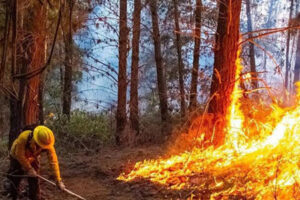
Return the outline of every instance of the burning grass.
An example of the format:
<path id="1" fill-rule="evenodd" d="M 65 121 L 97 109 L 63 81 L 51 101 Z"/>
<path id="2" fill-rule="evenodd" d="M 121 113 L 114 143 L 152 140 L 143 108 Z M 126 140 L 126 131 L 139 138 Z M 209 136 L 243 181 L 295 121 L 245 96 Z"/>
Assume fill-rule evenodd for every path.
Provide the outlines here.
<path id="1" fill-rule="evenodd" d="M 242 67 L 238 58 L 236 64 L 237 65 L 236 82 L 231 98 L 231 105 L 228 109 L 226 118 L 227 124 L 225 141 L 223 145 L 216 148 L 212 146 L 207 147 L 204 143 L 207 139 L 207 135 L 213 138 L 214 134 L 205 132 L 210 129 L 205 128 L 210 123 L 203 123 L 204 117 L 196 119 L 198 126 L 192 126 L 188 135 L 197 136 L 191 148 L 187 151 L 179 154 L 175 154 L 168 157 L 154 160 L 147 160 L 136 163 L 133 170 L 128 174 L 121 174 L 118 179 L 126 182 L 141 179 L 149 180 L 154 183 L 162 185 L 170 189 L 177 190 L 189 189 L 201 191 L 210 191 L 209 199 L 229 199 L 233 196 L 237 197 L 242 196 L 248 199 L 282 199 L 287 200 L 296 199 L 300 199 L 300 89 L 298 86 L 298 94 L 294 105 L 284 109 L 276 104 L 269 105 L 261 103 L 259 106 L 252 106 L 241 101 L 242 92 L 239 86 L 239 82 L 240 72 Z M 259 110 L 267 105 L 267 109 Z"/>

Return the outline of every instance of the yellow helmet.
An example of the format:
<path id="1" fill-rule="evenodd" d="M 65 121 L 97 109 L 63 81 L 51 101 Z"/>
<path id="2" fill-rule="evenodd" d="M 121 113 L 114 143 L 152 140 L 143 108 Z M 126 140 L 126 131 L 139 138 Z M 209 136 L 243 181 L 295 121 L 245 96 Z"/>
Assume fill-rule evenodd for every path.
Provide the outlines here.
<path id="1" fill-rule="evenodd" d="M 48 128 L 45 126 L 38 126 L 34 129 L 33 134 L 33 138 L 34 140 L 41 148 L 46 149 L 47 149 L 51 148 L 54 144 L 55 140 L 53 132 Z"/>

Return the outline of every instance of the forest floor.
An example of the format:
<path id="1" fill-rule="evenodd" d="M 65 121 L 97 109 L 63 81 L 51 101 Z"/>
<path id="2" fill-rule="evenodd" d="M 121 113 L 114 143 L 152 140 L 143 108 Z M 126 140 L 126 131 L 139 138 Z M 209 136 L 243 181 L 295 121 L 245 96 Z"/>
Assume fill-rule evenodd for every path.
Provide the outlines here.
<path id="1" fill-rule="evenodd" d="M 88 200 L 131 200 L 174 199 L 187 199 L 191 193 L 190 191 L 175 191 L 169 190 L 161 186 L 144 181 L 139 181 L 132 183 L 126 183 L 116 180 L 119 174 L 123 172 L 132 169 L 135 163 L 142 160 L 154 158 L 164 154 L 164 149 L 159 146 L 148 146 L 150 147 L 130 148 L 124 148 L 120 149 L 115 147 L 105 147 L 98 152 L 82 153 L 69 153 L 66 155 L 59 154 L 60 166 L 63 179 L 67 188 L 72 191 L 84 197 Z M 49 200 L 71 200 L 75 198 L 58 190 L 53 186 L 42 181 L 42 191 L 44 197 Z M 41 175 L 48 177 L 49 172 L 43 168 L 47 168 L 43 162 Z M 1 172 L 6 171 L 8 162 L 7 160 L 6 164 L 1 167 Z M 4 199 L 7 197 L 0 197 L 0 198 Z"/>

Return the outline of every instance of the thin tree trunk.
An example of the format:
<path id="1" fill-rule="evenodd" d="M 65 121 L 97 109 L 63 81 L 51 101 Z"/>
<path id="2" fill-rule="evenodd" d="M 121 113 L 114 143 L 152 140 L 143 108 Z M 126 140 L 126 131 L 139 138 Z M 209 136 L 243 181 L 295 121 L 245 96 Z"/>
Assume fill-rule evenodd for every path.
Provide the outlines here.
<path id="1" fill-rule="evenodd" d="M 73 0 L 68 0 L 68 9 L 67 7 L 68 13 L 68 27 L 66 31 L 67 32 L 65 42 L 65 61 L 64 63 L 65 67 L 64 76 L 63 97 L 63 114 L 67 116 L 68 120 L 70 120 L 71 105 L 72 97 L 71 99 L 72 87 L 72 65 L 73 47 L 73 43 L 72 22 L 72 16 L 74 4 Z"/>
<path id="2" fill-rule="evenodd" d="M 40 124 L 44 124 L 44 86 L 46 75 L 46 71 L 42 73 L 41 74 L 41 81 L 39 89 L 39 122 Z M 47 35 L 45 39 L 44 52 L 44 65 L 47 61 L 47 47 L 48 49 L 47 40 Z M 46 9 L 46 19 L 48 15 L 48 6 Z"/>
<path id="3" fill-rule="evenodd" d="M 299 81 L 300 81 L 300 33 L 298 30 L 297 32 L 298 36 L 297 37 L 297 42 L 296 53 L 296 57 L 294 71 L 294 84 Z M 296 2 L 296 7 L 295 11 L 298 12 L 299 10 L 299 5 L 300 1 L 298 0 Z"/>
<path id="4" fill-rule="evenodd" d="M 288 91 L 293 91 L 294 87 L 294 82 L 293 78 L 295 69 L 294 70 L 294 66 L 293 68 L 290 60 L 290 71 L 288 76 L 289 76 L 288 80 L 289 80 L 288 86 L 289 85 Z M 297 46 L 297 39 L 298 39 L 297 35 L 297 31 L 293 34 L 294 36 L 292 38 L 291 57 L 296 57 L 297 55 L 296 56 Z M 297 1 L 295 1 L 294 4 L 296 4 L 297 4 Z M 295 9 L 296 9 L 296 5 L 295 5 Z M 294 16 L 296 16 L 295 14 Z"/>
<path id="5" fill-rule="evenodd" d="M 19 99 L 13 98 L 15 97 L 10 96 L 10 125 L 9 136 L 9 140 L 8 149 L 10 149 L 12 145 L 14 140 L 18 137 L 19 132 L 21 129 L 22 113 L 20 112 L 21 110 L 20 104 L 18 100 Z"/>
<path id="6" fill-rule="evenodd" d="M 24 55 L 24 48 L 28 45 L 28 41 L 22 43 L 18 45 L 19 36 L 18 35 L 17 29 L 22 30 L 23 28 L 23 12 L 18 10 L 19 4 L 23 3 L 17 0 L 13 0 L 11 3 L 11 8 L 12 30 L 12 38 L 11 47 L 12 51 L 11 62 L 11 81 L 14 87 L 17 91 L 11 88 L 12 94 L 11 92 L 9 101 L 10 107 L 10 124 L 9 141 L 8 148 L 10 149 L 13 142 L 18 136 L 23 125 L 24 116 L 23 107 L 23 103 L 25 91 L 26 80 L 24 79 L 17 80 L 13 79 L 14 75 L 18 73 L 25 73 L 27 65 L 26 63 L 27 59 L 23 56 L 19 56 L 17 59 L 17 55 Z"/>
<path id="7" fill-rule="evenodd" d="M 60 92 L 63 93 L 64 89 L 64 68 L 61 64 L 59 67 L 60 88 Z M 61 102 L 60 100 L 61 104 L 60 105 L 59 120 L 60 119 L 62 114 L 62 110 L 63 106 L 62 105 L 64 100 L 63 99 L 63 95 L 61 95 L 61 100 L 60 98 Z M 58 48 L 60 55 L 63 55 L 64 51 L 64 47 L 63 45 L 59 45 L 59 50 Z"/>
<path id="8" fill-rule="evenodd" d="M 266 52 L 263 52 L 263 63 L 262 64 L 264 73 L 261 75 L 264 77 L 261 77 L 265 80 L 267 77 L 267 72 L 266 74 L 267 70 L 267 56 L 268 56 Z"/>
<path id="9" fill-rule="evenodd" d="M 139 132 L 139 121 L 138 90 L 138 83 L 139 53 L 140 32 L 141 8 L 141 0 L 134 0 L 134 4 L 133 23 L 133 29 L 132 50 L 132 56 L 131 75 L 130 96 L 130 119 L 131 129 L 135 131 L 138 136 Z"/>
<path id="10" fill-rule="evenodd" d="M 201 16 L 202 2 L 201 0 L 197 0 L 196 4 L 195 17 L 195 24 L 194 45 L 193 62 L 192 77 L 190 93 L 190 99 L 189 110 L 191 111 L 196 108 L 197 104 L 197 92 L 198 80 L 199 62 L 200 56 L 201 28 Z"/>
<path id="11" fill-rule="evenodd" d="M 12 11 L 11 15 L 12 21 L 12 48 L 11 46 L 12 52 L 12 66 L 11 70 L 12 76 L 17 70 L 17 34 L 18 16 L 18 4 L 19 4 L 18 0 L 13 0 L 12 3 Z"/>
<path id="12" fill-rule="evenodd" d="M 180 14 L 178 11 L 178 2 L 177 0 L 173 0 L 174 8 L 174 15 L 175 29 L 176 41 L 176 45 L 178 60 L 178 73 L 179 83 L 180 93 L 181 111 L 181 117 L 182 119 L 185 117 L 186 113 L 185 93 L 184 84 L 184 66 L 182 58 L 182 47 L 180 31 L 180 27 L 179 22 Z"/>
<path id="13" fill-rule="evenodd" d="M 10 126 L 9 139 L 9 143 L 8 148 L 10 149 L 13 142 L 17 137 L 21 128 L 22 124 L 22 106 L 20 98 L 17 97 L 18 93 L 14 93 L 14 95 L 10 95 Z M 17 53 L 16 49 L 17 41 L 17 28 L 18 18 L 17 14 L 18 6 L 18 0 L 13 0 L 11 5 L 11 9 L 12 29 L 12 44 L 11 70 L 11 79 L 14 85 L 13 77 L 15 73 L 16 69 L 17 59 Z M 19 88 L 20 92 L 22 88 Z"/>
<path id="14" fill-rule="evenodd" d="M 152 25 L 153 31 L 152 35 L 154 42 L 155 57 L 157 74 L 157 83 L 160 102 L 160 106 L 162 125 L 162 134 L 165 134 L 167 131 L 168 110 L 167 94 L 166 83 L 166 79 L 165 70 L 163 66 L 162 56 L 161 49 L 161 42 L 160 35 L 158 18 L 157 9 L 157 0 L 154 0 L 150 1 L 150 6 L 152 21 Z"/>
<path id="15" fill-rule="evenodd" d="M 289 77 L 290 65 L 290 60 L 289 56 L 290 52 L 290 44 L 291 32 L 289 29 L 287 34 L 286 49 L 286 64 L 285 81 L 285 87 L 288 91 L 289 82 L 288 77 Z M 294 0 L 291 0 L 290 11 L 289 18 L 289 22 L 291 21 L 293 13 L 294 4 Z"/>
<path id="16" fill-rule="evenodd" d="M 268 17 L 266 23 L 264 25 L 265 28 L 272 28 L 274 25 L 275 21 L 275 17 L 273 17 L 277 15 L 277 13 L 276 0 L 270 0 L 268 7 Z M 267 61 L 268 56 L 265 50 L 264 53 L 263 68 L 266 73 L 267 69 L 267 67 L 268 59 Z M 264 79 L 266 79 L 267 75 L 265 72 L 263 75 Z M 267 44 L 263 45 L 266 46 L 263 48 L 267 49 L 268 45 Z"/>
<path id="17" fill-rule="evenodd" d="M 255 49 L 254 44 L 250 42 L 249 47 L 249 51 L 250 65 L 250 69 L 252 78 L 251 82 L 252 84 L 252 89 L 254 89 L 258 87 L 257 79 L 256 64 L 255 53 Z M 249 33 L 250 31 L 249 38 L 252 38 L 253 36 L 253 34 L 251 33 L 253 30 L 251 15 L 251 11 L 250 0 L 246 0 L 246 4 L 247 22 L 247 28 Z"/>
<path id="18" fill-rule="evenodd" d="M 118 101 L 116 119 L 117 123 L 116 132 L 116 142 L 118 146 L 122 143 L 121 139 L 123 133 L 124 135 L 124 130 L 126 126 L 127 117 L 126 116 L 126 103 L 127 83 L 126 79 L 127 73 L 127 41 L 128 37 L 127 18 L 127 0 L 121 0 L 120 3 L 120 12 L 119 33 L 119 62 L 118 83 Z"/>
<path id="19" fill-rule="evenodd" d="M 240 14 L 241 8 L 241 0 L 221 0 L 219 10 L 218 24 L 216 36 L 215 58 L 214 67 L 214 71 L 213 75 L 211 88 L 211 92 L 210 92 L 213 97 L 209 105 L 208 112 L 215 114 L 216 119 L 221 120 L 219 124 L 216 128 L 214 140 L 215 145 L 223 144 L 225 136 L 224 130 L 226 123 L 226 114 L 231 102 L 231 95 L 233 91 L 235 81 L 236 65 L 237 53 L 238 49 L 239 33 Z"/>
<path id="20" fill-rule="evenodd" d="M 4 36 L 3 38 L 4 42 L 2 52 L 1 64 L 0 71 L 0 83 L 2 83 L 5 72 L 7 56 L 8 41 L 9 39 L 10 30 L 11 14 L 11 5 L 10 1 L 6 0 L 6 7 L 5 24 Z"/>
<path id="21" fill-rule="evenodd" d="M 266 28 L 270 28 L 274 25 L 275 21 L 274 15 L 275 17 L 276 15 L 276 13 L 274 13 L 274 10 L 276 7 L 275 8 L 276 0 L 271 0 L 269 4 L 268 11 L 268 17 L 267 21 L 265 25 L 266 25 Z"/>
<path id="22" fill-rule="evenodd" d="M 294 83 L 298 82 L 299 80 L 300 82 L 300 34 L 298 30 L 298 38 L 297 43 L 296 58 L 295 64 L 294 79 Z"/>

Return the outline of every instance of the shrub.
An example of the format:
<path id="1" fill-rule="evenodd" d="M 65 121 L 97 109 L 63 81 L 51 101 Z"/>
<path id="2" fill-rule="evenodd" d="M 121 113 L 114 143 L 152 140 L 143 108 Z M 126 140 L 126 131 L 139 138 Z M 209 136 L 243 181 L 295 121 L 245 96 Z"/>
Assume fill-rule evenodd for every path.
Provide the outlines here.
<path id="1" fill-rule="evenodd" d="M 97 149 L 103 145 L 103 144 L 111 142 L 113 129 L 110 125 L 110 120 L 108 116 L 104 114 L 92 114 L 87 112 L 79 111 L 74 111 L 69 122 L 65 116 L 58 119 L 54 118 L 47 121 L 47 125 L 56 133 L 57 137 L 57 143 L 59 147 L 68 147 L 78 148 L 82 149 L 83 148 L 87 150 L 92 149 Z"/>

